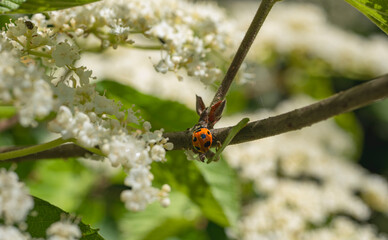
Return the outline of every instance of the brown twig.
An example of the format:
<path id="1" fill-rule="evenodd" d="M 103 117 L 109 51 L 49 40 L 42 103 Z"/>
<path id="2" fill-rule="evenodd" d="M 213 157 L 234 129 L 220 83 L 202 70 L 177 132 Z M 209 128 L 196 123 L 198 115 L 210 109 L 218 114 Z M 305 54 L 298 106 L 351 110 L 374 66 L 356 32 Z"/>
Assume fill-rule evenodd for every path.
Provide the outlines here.
<path id="1" fill-rule="evenodd" d="M 263 24 L 265 19 L 275 3 L 280 0 L 262 0 L 258 9 L 244 37 L 229 67 L 225 76 L 214 97 L 210 106 L 214 105 L 218 101 L 225 99 L 227 93 L 238 71 L 250 48 L 260 29 Z"/>
<path id="2" fill-rule="evenodd" d="M 237 144 L 276 135 L 310 126 L 315 123 L 322 121 L 339 114 L 351 111 L 381 99 L 388 97 L 388 74 L 381 77 L 336 94 L 326 99 L 317 102 L 308 106 L 301 108 L 279 115 L 248 123 L 232 140 L 231 144 Z M 28 156 L 6 160 L 11 162 L 18 161 L 35 160 L 51 158 L 83 157 L 90 152 L 73 144 L 66 144 L 55 148 Z M 182 131 L 180 132 L 166 132 L 163 137 L 168 137 L 170 142 L 174 144 L 174 150 L 186 149 L 191 147 L 191 131 Z M 223 142 L 232 127 L 212 129 L 213 136 L 218 140 Z M 16 149 L 13 147 L 0 148 L 0 153 Z"/>
<path id="3" fill-rule="evenodd" d="M 44 151 L 21 157 L 9 159 L 1 161 L 2 162 L 16 162 L 36 160 L 45 159 L 64 158 L 79 157 L 84 157 L 92 153 L 83 148 L 78 146 L 79 145 L 71 144 L 64 144 L 57 147 Z M 2 153 L 20 149 L 25 147 L 16 146 L 18 147 L 1 147 L 0 149 L 0 153 Z"/>
<path id="4" fill-rule="evenodd" d="M 342 113 L 348 112 L 366 105 L 378 100 L 388 97 L 388 74 L 377 79 L 370 81 L 334 95 L 311 105 L 301 108 L 276 116 L 248 123 L 232 140 L 231 144 L 236 144 L 255 140 L 291 131 L 300 129 Z M 175 132 L 165 133 L 163 137 L 168 137 L 170 142 L 174 143 L 174 150 L 189 148 L 191 144 L 191 133 L 187 131 Z M 219 141 L 223 142 L 232 127 L 226 127 L 212 130 L 213 137 Z"/>

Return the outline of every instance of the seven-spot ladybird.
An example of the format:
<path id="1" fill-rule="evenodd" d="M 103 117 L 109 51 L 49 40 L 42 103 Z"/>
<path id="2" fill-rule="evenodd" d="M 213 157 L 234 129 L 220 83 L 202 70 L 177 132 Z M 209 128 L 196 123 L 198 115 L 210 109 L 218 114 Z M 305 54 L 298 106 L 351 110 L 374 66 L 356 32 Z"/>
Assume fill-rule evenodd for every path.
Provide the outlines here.
<path id="1" fill-rule="evenodd" d="M 200 128 L 196 128 L 193 132 L 192 139 L 192 144 L 195 149 L 196 150 L 201 153 L 206 153 L 210 148 L 212 144 L 212 135 L 208 128 L 202 127 L 198 127 Z"/>

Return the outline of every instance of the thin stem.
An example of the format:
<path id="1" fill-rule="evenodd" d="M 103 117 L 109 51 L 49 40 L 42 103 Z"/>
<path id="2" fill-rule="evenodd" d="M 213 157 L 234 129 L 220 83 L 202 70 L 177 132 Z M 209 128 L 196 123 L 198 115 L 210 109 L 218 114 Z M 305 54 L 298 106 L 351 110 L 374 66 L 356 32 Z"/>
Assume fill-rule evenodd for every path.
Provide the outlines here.
<path id="1" fill-rule="evenodd" d="M 96 154 L 96 155 L 105 156 L 105 154 L 103 154 L 101 150 L 97 148 L 86 148 L 82 146 L 81 146 L 77 143 L 75 139 L 73 139 L 72 142 L 76 145 L 80 147 L 85 149 L 86 151 Z"/>
<path id="2" fill-rule="evenodd" d="M 280 0 L 262 0 L 258 9 L 240 45 L 224 78 L 214 97 L 210 106 L 221 100 L 225 99 L 227 93 L 231 84 L 235 77 L 252 44 L 264 22 L 265 19 L 275 3 Z"/>
<path id="3" fill-rule="evenodd" d="M 33 50 L 27 50 L 27 53 L 38 57 L 49 58 L 51 58 L 51 55 L 46 53 L 41 52 Z"/>
<path id="4" fill-rule="evenodd" d="M 0 153 L 0 161 L 15 158 L 26 156 L 47 150 L 58 146 L 67 142 L 69 142 L 69 140 L 65 140 L 61 138 L 59 138 L 52 141 L 38 145 L 33 146 L 24 148 L 2 153 Z"/>
<path id="5" fill-rule="evenodd" d="M 164 48 L 160 45 L 148 45 L 150 46 L 144 45 L 125 45 L 129 48 L 139 49 L 144 50 L 160 50 Z"/>

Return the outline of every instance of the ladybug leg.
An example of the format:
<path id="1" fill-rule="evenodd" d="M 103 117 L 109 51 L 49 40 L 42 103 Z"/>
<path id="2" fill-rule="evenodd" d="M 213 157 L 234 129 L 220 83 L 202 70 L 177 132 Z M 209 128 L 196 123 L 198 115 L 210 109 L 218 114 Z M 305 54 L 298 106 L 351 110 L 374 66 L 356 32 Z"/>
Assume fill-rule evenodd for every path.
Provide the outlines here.
<path id="1" fill-rule="evenodd" d="M 201 162 L 205 162 L 206 156 L 204 153 L 200 153 L 199 156 L 199 160 L 200 158 Z"/>
<path id="2" fill-rule="evenodd" d="M 212 161 L 210 161 L 215 155 L 215 153 L 211 151 L 207 151 L 209 152 L 206 152 L 206 158 L 208 159 L 207 164 L 208 164 Z M 214 162 L 217 162 L 219 160 L 219 156 L 217 159 L 214 159 Z"/>
<path id="3" fill-rule="evenodd" d="M 216 149 L 217 151 L 221 148 L 222 144 L 220 141 L 217 141 L 216 144 Z"/>

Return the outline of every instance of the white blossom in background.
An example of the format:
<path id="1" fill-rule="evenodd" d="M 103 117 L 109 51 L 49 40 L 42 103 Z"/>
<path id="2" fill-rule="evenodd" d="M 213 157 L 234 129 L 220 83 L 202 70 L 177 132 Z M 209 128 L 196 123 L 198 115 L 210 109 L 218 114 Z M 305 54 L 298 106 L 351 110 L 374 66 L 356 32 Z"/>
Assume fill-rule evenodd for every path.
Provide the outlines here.
<path id="1" fill-rule="evenodd" d="M 74 223 L 69 220 L 62 220 L 51 224 L 51 225 L 46 231 L 47 236 L 48 236 L 47 240 L 76 240 L 81 238 L 82 236 L 81 230 L 79 229 L 78 225 Z"/>
<path id="2" fill-rule="evenodd" d="M 16 173 L 11 171 L 6 171 L 3 167 L 0 171 L 0 219 L 3 219 L 5 224 L 10 225 L 24 222 L 29 212 L 34 206 L 34 202 L 32 198 L 29 194 L 28 190 L 24 183 L 20 182 Z"/>
<path id="3" fill-rule="evenodd" d="M 53 97 L 53 92 L 47 77 L 44 73 L 43 69 L 33 64 L 28 65 L 24 64 L 20 61 L 20 54 L 18 50 L 13 48 L 11 44 L 7 42 L 4 36 L 0 34 L 0 101 L 4 104 L 12 104 L 18 110 L 20 122 L 23 126 L 37 126 L 36 118 L 44 118 L 52 111 L 54 102 Z"/>
<path id="4" fill-rule="evenodd" d="M 0 240 L 29 240 L 30 238 L 29 236 L 24 234 L 17 228 L 13 226 L 4 226 L 0 224 Z"/>
<path id="5" fill-rule="evenodd" d="M 154 51 L 145 53 L 142 51 L 135 51 L 132 49 L 120 48 L 117 50 L 107 50 L 101 54 L 97 54 L 89 53 L 83 54 L 80 63 L 84 65 L 88 64 L 93 71 L 94 75 L 99 79 L 114 79 L 126 85 L 129 85 L 141 92 L 158 97 L 158 98 L 176 101 L 185 105 L 191 109 L 195 110 L 195 94 L 201 95 L 205 102 L 210 102 L 215 93 L 212 88 L 205 88 L 201 82 L 191 77 L 187 77 L 182 81 L 177 81 L 175 73 L 168 73 L 163 75 L 154 71 L 149 71 L 152 66 L 147 55 L 152 59 L 160 57 L 160 53 Z M 177 73 L 184 75 L 184 72 L 181 71 Z M 109 64 L 109 68 L 104 67 Z"/>
<path id="6" fill-rule="evenodd" d="M 48 24 L 54 25 L 54 32 L 66 31 L 80 37 L 86 37 L 93 33 L 100 40 L 102 49 L 111 46 L 116 48 L 121 44 L 133 44 L 133 33 L 140 33 L 153 40 L 153 44 L 160 46 L 163 51 L 162 57 L 159 62 L 155 64 L 155 70 L 164 73 L 168 71 L 176 72 L 181 68 L 185 68 L 189 76 L 196 77 L 206 84 L 212 84 L 221 77 L 221 70 L 208 57 L 211 51 L 221 52 L 225 50 L 227 45 L 231 44 L 230 34 L 232 30 L 232 23 L 227 21 L 224 12 L 213 4 L 199 3 L 193 4 L 187 1 L 171 0 L 151 0 L 147 1 L 141 0 L 130 1 L 126 0 L 105 0 L 100 2 L 61 11 L 50 12 L 50 19 L 46 22 L 41 15 L 37 15 L 33 18 L 44 28 Z"/>
<path id="7" fill-rule="evenodd" d="M 358 76 L 378 76 L 386 73 L 388 66 L 388 40 L 384 34 L 364 37 L 339 28 L 330 23 L 326 15 L 322 9 L 312 4 L 282 3 L 272 10 L 261 30 L 257 40 L 258 44 L 254 44 L 251 50 L 251 56 L 263 63 L 270 56 L 270 52 L 275 52 L 284 56 L 295 52 L 299 54 L 305 54 L 310 58 L 320 59 L 327 63 L 335 71 L 345 75 Z M 249 14 L 243 15 L 239 13 L 255 9 L 246 4 L 233 7 L 242 22 L 250 22 Z"/>
<path id="8" fill-rule="evenodd" d="M 368 220 L 372 209 L 387 213 L 388 207 L 388 182 L 382 178 L 369 173 L 358 165 L 347 159 L 354 150 L 351 138 L 345 133 L 332 121 L 325 121 L 304 129 L 243 144 L 230 146 L 225 151 L 226 159 L 238 172 L 242 178 L 253 183 L 254 191 L 262 197 L 245 206 L 239 225 L 239 231 L 242 239 L 332 239 L 388 239 L 379 235 L 372 227 L 363 225 L 358 226 L 352 219 L 338 216 L 344 214 L 362 222 Z M 271 115 L 276 115 L 309 104 L 313 101 L 306 97 L 297 97 L 280 104 L 273 112 L 262 111 L 249 117 L 253 120 L 265 118 Z M 237 123 L 242 117 L 224 118 L 220 121 L 220 125 L 230 126 Z M 332 221 L 328 226 L 326 221 L 331 217 Z M 311 230 L 311 224 L 317 228 Z"/>

